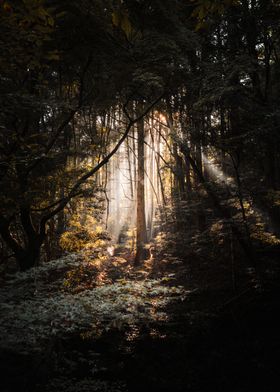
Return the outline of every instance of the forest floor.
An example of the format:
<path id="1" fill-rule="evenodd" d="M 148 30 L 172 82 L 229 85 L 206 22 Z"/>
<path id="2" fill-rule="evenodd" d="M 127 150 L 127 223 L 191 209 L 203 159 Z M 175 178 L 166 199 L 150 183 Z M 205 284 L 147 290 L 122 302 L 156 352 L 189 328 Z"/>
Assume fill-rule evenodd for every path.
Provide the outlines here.
<path id="1" fill-rule="evenodd" d="M 1 391 L 42 392 L 74 392 L 105 391 L 109 392 L 136 391 L 239 391 L 275 391 L 279 383 L 280 371 L 279 363 L 280 353 L 280 322 L 277 317 L 280 309 L 278 279 L 262 287 L 250 277 L 236 293 L 226 282 L 224 268 L 211 267 L 202 261 L 195 266 L 164 250 L 155 253 L 139 267 L 134 267 L 130 251 L 124 245 L 114 249 L 114 255 L 102 251 L 97 254 L 71 254 L 29 272 L 6 275 L 0 290 L 0 341 Z"/>

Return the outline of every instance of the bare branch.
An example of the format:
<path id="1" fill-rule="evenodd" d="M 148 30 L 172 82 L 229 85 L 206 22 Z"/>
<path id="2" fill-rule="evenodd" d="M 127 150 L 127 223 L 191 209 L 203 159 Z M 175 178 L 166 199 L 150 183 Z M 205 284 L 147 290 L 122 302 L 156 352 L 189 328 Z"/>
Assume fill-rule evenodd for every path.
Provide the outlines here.
<path id="1" fill-rule="evenodd" d="M 45 232 L 45 226 L 46 222 L 54 216 L 65 207 L 70 200 L 75 197 L 76 193 L 82 184 L 83 184 L 106 164 L 108 163 L 111 158 L 118 150 L 128 135 L 131 127 L 147 114 L 162 98 L 163 94 L 159 97 L 145 109 L 143 113 L 139 116 L 134 119 L 129 117 L 129 122 L 124 133 L 115 146 L 98 164 L 78 179 L 78 180 L 72 188 L 69 193 L 64 199 L 54 210 L 43 216 L 40 225 L 40 232 Z M 128 102 L 126 102 L 124 106 L 125 107 L 127 106 Z"/>

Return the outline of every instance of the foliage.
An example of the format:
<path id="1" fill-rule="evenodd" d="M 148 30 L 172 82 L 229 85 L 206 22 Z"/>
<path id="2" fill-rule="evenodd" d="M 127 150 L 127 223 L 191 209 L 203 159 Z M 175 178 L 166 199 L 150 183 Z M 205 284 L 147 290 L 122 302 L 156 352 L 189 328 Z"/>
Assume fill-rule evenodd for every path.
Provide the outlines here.
<path id="1" fill-rule="evenodd" d="M 109 239 L 108 233 L 103 229 L 100 222 L 98 222 L 98 213 L 103 209 L 101 205 L 95 208 L 89 207 L 86 212 L 82 211 L 78 213 L 72 215 L 68 223 L 68 230 L 65 230 L 61 235 L 59 243 L 63 250 L 71 252 L 75 252 L 84 249 L 96 248 L 100 247 L 105 240 Z"/>
<path id="2" fill-rule="evenodd" d="M 43 66 L 47 66 L 46 61 L 58 60 L 59 56 L 56 51 L 52 51 L 48 44 L 55 30 L 55 21 L 52 15 L 53 9 L 45 6 L 44 1 L 25 0 L 12 4 L 3 1 L 0 9 L 2 21 L 1 26 L 1 43 L 2 55 L 0 65 L 1 72 L 11 76 L 11 72 L 19 72 L 27 67 L 31 70 L 39 68 L 41 71 Z"/>
<path id="3" fill-rule="evenodd" d="M 129 324 L 148 323 L 152 320 L 165 318 L 163 308 L 167 303 L 184 295 L 183 287 L 169 287 L 162 284 L 161 280 L 148 280 L 136 281 L 121 279 L 113 283 L 88 290 L 86 289 L 75 294 L 62 291 L 63 285 L 63 275 L 59 274 L 57 281 L 52 277 L 53 285 L 48 281 L 47 276 L 53 276 L 55 272 L 67 270 L 72 267 L 82 265 L 77 255 L 73 254 L 57 260 L 47 263 L 36 269 L 23 273 L 19 273 L 10 279 L 0 291 L 1 303 L 1 320 L 0 327 L 2 339 L 0 343 L 1 347 L 15 348 L 19 350 L 39 350 L 43 348 L 42 344 L 52 338 L 68 333 L 88 333 L 83 336 L 91 335 L 96 337 L 105 330 L 112 328 L 121 328 Z M 23 327 L 25 331 L 23 336 L 21 332 Z M 22 292 L 26 293 L 22 297 Z"/>
<path id="4" fill-rule="evenodd" d="M 206 0 L 191 0 L 194 4 L 195 2 L 195 7 L 192 13 L 193 17 L 197 18 L 198 22 L 196 27 L 196 31 L 197 30 L 207 27 L 207 23 L 206 21 L 209 16 L 217 14 L 219 15 L 223 15 L 228 8 L 232 6 L 235 6 L 240 4 L 240 0 L 225 0 L 221 1 L 217 0 L 212 1 Z"/>

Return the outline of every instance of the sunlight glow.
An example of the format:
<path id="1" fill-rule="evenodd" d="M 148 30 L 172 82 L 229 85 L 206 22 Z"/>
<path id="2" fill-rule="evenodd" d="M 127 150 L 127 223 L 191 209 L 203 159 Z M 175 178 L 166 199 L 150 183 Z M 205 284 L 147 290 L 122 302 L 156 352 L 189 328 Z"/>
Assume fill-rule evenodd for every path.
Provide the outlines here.
<path id="1" fill-rule="evenodd" d="M 134 171 L 134 162 L 129 162 L 126 158 L 126 146 L 122 145 L 118 153 L 113 158 L 108 166 L 109 181 L 107 185 L 108 205 L 109 214 L 108 217 L 108 230 L 115 242 L 121 242 L 121 234 L 127 230 L 131 225 L 135 224 L 135 213 L 133 213 L 135 203 L 132 185 L 131 173 L 132 167 Z"/>
<path id="2" fill-rule="evenodd" d="M 107 229 L 115 243 L 121 243 L 127 240 L 128 232 L 136 226 L 136 215 L 137 209 L 136 205 L 137 185 L 137 153 L 133 152 L 137 146 L 137 139 L 134 135 L 130 138 L 120 147 L 118 152 L 114 155 L 108 164 L 107 169 L 106 197 L 107 201 L 107 208 L 105 212 L 107 224 Z M 152 238 L 154 230 L 155 213 L 161 198 L 157 165 L 158 153 L 162 154 L 162 141 L 150 133 L 146 131 L 144 151 L 145 159 L 144 168 L 145 210 L 148 240 Z M 165 116 L 159 114 L 159 118 L 165 121 Z"/>
<path id="3" fill-rule="evenodd" d="M 223 183 L 230 185 L 234 185 L 234 181 L 232 177 L 228 176 L 226 176 L 219 166 L 219 165 L 215 163 L 215 159 L 213 158 L 207 158 L 207 157 L 202 151 L 202 159 L 204 166 L 205 170 L 211 175 L 213 175 L 218 182 Z"/>

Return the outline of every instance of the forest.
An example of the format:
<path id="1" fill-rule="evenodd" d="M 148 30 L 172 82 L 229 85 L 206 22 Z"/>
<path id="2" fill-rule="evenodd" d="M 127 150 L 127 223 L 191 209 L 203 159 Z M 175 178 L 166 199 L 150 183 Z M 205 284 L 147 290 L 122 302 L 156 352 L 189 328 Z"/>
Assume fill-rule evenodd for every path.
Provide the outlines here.
<path id="1" fill-rule="evenodd" d="M 280 0 L 0 0 L 0 373 L 0 389 L 4 392 L 135 392 L 139 391 L 182 392 L 252 392 L 276 392 L 280 377 L 279 298 L 280 280 Z"/>

